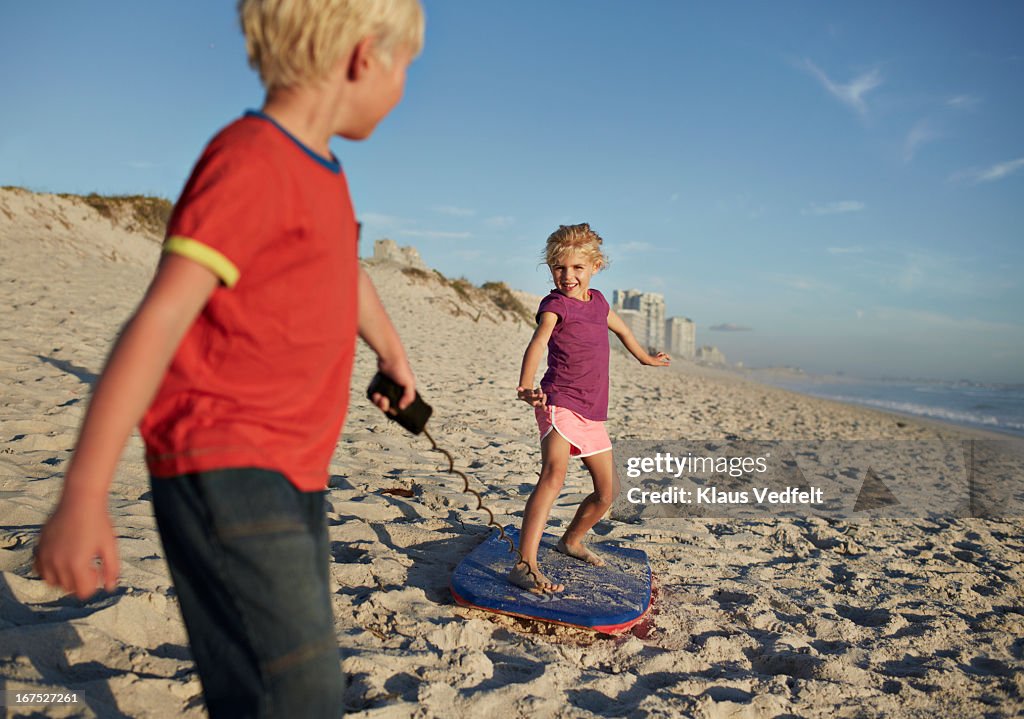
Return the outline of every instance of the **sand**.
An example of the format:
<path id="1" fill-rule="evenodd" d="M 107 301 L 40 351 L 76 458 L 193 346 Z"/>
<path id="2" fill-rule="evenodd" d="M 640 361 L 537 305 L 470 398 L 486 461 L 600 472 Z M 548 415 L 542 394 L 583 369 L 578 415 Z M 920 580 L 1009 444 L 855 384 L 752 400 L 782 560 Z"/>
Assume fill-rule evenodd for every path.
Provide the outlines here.
<path id="1" fill-rule="evenodd" d="M 1024 602 L 1021 565 L 1024 523 L 1019 518 L 976 519 L 923 511 L 909 517 L 680 517 L 646 515 L 634 523 L 610 518 L 598 524 L 592 543 L 616 542 L 646 550 L 656 579 L 655 609 L 635 631 L 613 637 L 490 615 L 454 605 L 447 583 L 454 566 L 488 534 L 480 514 L 423 438 L 410 438 L 361 398 L 375 367 L 371 354 L 361 347 L 352 383 L 354 402 L 330 467 L 329 516 L 336 631 L 349 681 L 347 711 L 362 717 L 610 716 L 701 717 L 1019 716 L 1024 710 Z M 46 716 L 204 717 L 201 694 L 152 517 L 140 439 L 132 437 L 114 480 L 109 501 L 124 566 L 118 590 L 83 603 L 47 586 L 31 572 L 31 554 L 39 529 L 56 501 L 90 387 L 118 330 L 142 295 L 157 257 L 160 239 L 103 216 L 79 200 L 0 189 L 0 374 L 0 690 L 43 688 L 77 691 L 81 704 L 35 709 Z M 481 297 L 465 297 L 439 279 L 385 262 L 368 268 L 407 346 L 425 398 L 435 406 L 434 432 L 484 491 L 498 518 L 517 524 L 540 462 L 531 409 L 514 399 L 519 363 L 532 328 Z M 734 373 L 683 363 L 662 371 L 613 355 L 609 431 L 615 440 L 905 440 L 952 442 L 989 435 L 809 398 L 750 382 Z M 551 520 L 551 532 L 568 523 L 576 504 L 589 490 L 586 472 L 574 465 Z"/>

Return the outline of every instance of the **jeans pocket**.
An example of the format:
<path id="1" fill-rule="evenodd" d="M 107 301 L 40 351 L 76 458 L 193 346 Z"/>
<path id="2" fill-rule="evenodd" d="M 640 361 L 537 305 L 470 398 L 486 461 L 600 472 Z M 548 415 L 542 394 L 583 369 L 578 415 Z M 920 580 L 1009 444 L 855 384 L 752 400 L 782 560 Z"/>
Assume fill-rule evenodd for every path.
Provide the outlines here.
<path id="1" fill-rule="evenodd" d="M 298 491 L 283 474 L 276 471 L 256 468 L 241 468 L 204 472 L 198 479 L 198 489 L 208 507 L 213 531 L 222 540 L 262 537 L 269 539 L 277 535 L 308 534 L 310 530 L 311 501 L 317 497 Z"/>

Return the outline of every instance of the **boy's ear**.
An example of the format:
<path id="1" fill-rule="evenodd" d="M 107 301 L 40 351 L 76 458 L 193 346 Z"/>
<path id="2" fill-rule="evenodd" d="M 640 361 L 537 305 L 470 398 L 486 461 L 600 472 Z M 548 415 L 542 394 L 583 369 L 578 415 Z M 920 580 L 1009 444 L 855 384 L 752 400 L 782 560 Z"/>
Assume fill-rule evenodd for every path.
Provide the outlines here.
<path id="1" fill-rule="evenodd" d="M 375 58 L 375 44 L 373 36 L 367 36 L 359 41 L 352 49 L 349 59 L 347 76 L 350 81 L 358 81 L 369 68 L 370 64 Z"/>

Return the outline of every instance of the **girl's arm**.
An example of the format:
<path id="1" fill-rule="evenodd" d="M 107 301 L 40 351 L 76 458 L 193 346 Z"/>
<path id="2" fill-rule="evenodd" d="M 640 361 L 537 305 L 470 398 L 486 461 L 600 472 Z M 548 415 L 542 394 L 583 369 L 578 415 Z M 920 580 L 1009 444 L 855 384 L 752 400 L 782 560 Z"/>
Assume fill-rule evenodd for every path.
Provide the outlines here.
<path id="1" fill-rule="evenodd" d="M 85 599 L 94 593 L 100 580 L 108 591 L 113 591 L 119 570 L 116 542 L 107 507 L 109 486 L 127 439 L 151 402 L 180 341 L 216 287 L 219 279 L 209 270 L 188 258 L 166 253 L 142 302 L 119 336 L 94 391 L 65 478 L 58 505 L 42 529 L 35 557 L 35 570 L 47 582 Z"/>
<path id="2" fill-rule="evenodd" d="M 558 316 L 551 312 L 541 312 L 539 323 L 524 354 L 519 382 L 517 389 L 517 397 L 533 406 L 542 406 L 545 402 L 545 397 L 542 391 L 534 388 L 534 378 L 554 328 L 558 320 Z"/>
<path id="3" fill-rule="evenodd" d="M 662 351 L 652 356 L 642 348 L 629 328 L 614 311 L 609 311 L 608 318 L 608 328 L 615 334 L 626 349 L 642 364 L 650 366 L 666 366 L 670 364 L 670 357 Z"/>
<path id="4" fill-rule="evenodd" d="M 372 281 L 364 269 L 360 267 L 358 285 L 358 334 L 378 356 L 378 369 L 393 380 L 404 387 L 404 393 L 399 402 L 399 408 L 405 409 L 416 397 L 416 382 L 401 341 L 381 302 Z M 373 401 L 378 408 L 385 412 L 389 411 L 389 400 L 382 395 L 374 394 Z"/>

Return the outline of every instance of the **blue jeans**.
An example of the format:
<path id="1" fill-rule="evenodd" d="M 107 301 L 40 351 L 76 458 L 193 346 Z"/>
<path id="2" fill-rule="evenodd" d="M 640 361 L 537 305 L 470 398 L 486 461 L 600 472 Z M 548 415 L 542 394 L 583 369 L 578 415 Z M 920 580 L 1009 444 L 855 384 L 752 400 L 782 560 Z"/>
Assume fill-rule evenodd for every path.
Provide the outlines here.
<path id="1" fill-rule="evenodd" d="M 323 492 L 300 492 L 280 472 L 246 468 L 218 470 L 169 478 L 151 478 L 153 504 L 161 538 L 211 717 L 342 717 L 344 683 L 335 633 L 328 576 L 328 547 Z"/>

